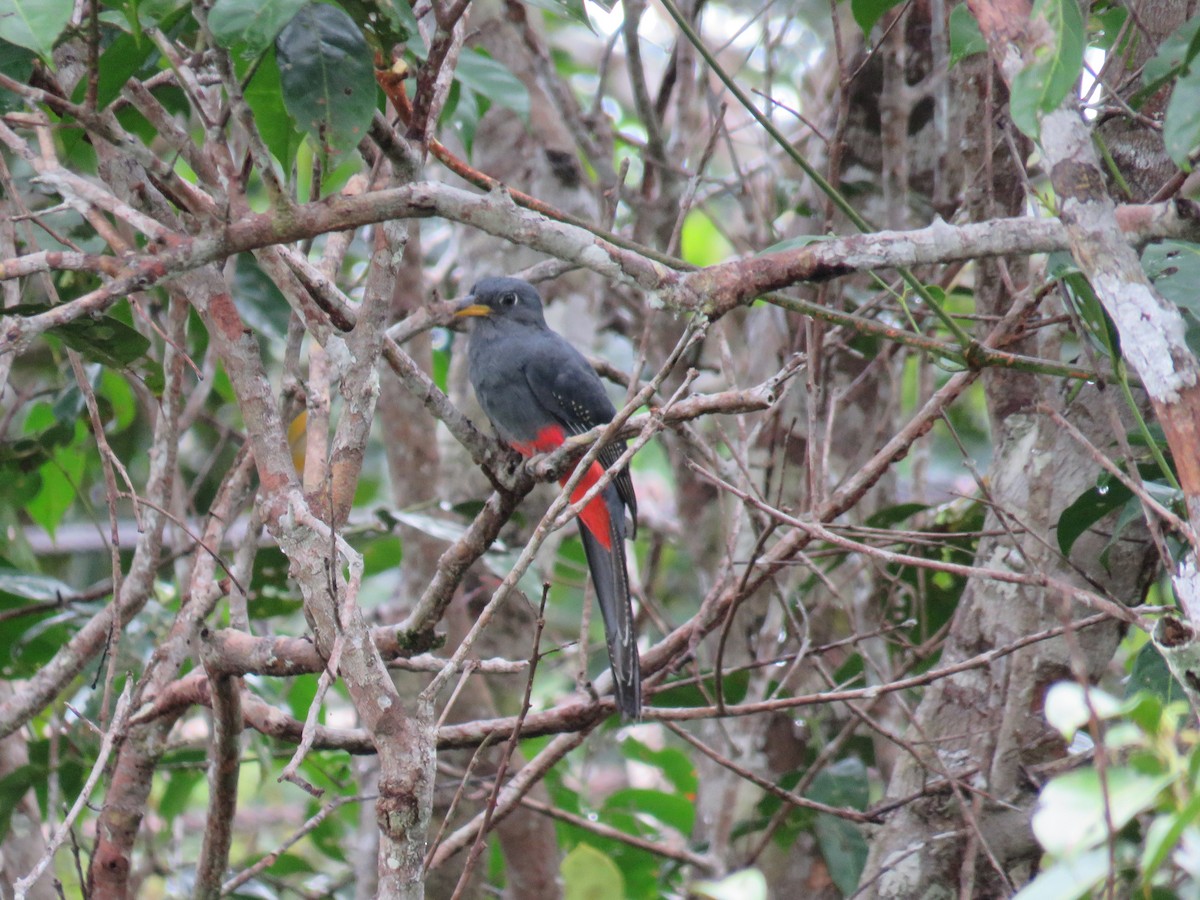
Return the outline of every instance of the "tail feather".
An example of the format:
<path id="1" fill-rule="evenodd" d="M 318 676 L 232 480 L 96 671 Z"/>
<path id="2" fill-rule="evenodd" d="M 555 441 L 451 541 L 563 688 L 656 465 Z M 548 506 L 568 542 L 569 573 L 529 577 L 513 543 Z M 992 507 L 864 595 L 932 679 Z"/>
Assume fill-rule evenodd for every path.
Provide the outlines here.
<path id="1" fill-rule="evenodd" d="M 604 624 L 617 705 L 624 719 L 639 720 L 641 715 L 641 687 L 640 666 L 628 580 L 624 543 L 625 529 L 623 504 L 611 484 L 595 502 L 606 502 L 609 508 L 609 544 L 608 548 L 589 530 L 582 517 L 579 522 L 581 536 Z"/>

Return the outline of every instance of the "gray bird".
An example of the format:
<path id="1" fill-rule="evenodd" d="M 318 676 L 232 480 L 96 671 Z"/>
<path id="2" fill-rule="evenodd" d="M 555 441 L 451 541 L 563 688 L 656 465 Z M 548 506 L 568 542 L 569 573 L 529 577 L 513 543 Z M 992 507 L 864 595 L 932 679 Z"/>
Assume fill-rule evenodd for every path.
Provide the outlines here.
<path id="1" fill-rule="evenodd" d="M 456 308 L 455 316 L 475 319 L 469 342 L 469 377 L 479 402 L 499 437 L 525 456 L 552 451 L 569 436 L 584 433 L 613 419 L 616 411 L 594 369 L 572 345 L 546 325 L 539 292 L 524 279 L 491 277 L 480 280 Z M 628 470 L 623 468 L 578 517 L 578 525 L 604 624 L 617 705 L 624 718 L 634 720 L 641 716 L 641 679 L 625 555 L 626 509 L 636 532 L 636 499 Z M 579 501 L 626 449 L 625 441 L 616 441 L 605 446 L 572 493 L 572 503 Z"/>

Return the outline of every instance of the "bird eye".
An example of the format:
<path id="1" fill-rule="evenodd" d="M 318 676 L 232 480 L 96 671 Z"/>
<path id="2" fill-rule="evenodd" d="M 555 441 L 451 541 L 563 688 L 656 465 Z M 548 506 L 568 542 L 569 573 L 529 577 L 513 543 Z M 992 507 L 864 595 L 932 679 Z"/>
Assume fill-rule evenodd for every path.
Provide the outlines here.
<path id="1" fill-rule="evenodd" d="M 512 292 L 508 292 L 503 294 L 502 294 L 499 300 L 501 306 L 512 306 L 516 304 L 518 299 L 516 294 Z"/>

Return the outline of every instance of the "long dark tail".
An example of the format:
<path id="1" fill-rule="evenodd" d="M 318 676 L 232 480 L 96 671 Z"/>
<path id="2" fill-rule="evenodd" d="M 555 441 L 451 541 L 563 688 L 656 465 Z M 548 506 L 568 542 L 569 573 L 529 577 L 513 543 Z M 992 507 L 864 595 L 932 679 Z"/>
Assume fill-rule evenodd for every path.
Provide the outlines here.
<path id="1" fill-rule="evenodd" d="M 613 678 L 616 705 L 626 720 L 638 720 L 641 716 L 641 687 L 640 664 L 628 580 L 624 543 L 625 530 L 623 505 L 611 484 L 598 500 L 606 501 L 609 511 L 610 548 L 606 548 L 589 530 L 581 517 L 579 524 L 581 536 L 604 624 L 608 651 Z"/>

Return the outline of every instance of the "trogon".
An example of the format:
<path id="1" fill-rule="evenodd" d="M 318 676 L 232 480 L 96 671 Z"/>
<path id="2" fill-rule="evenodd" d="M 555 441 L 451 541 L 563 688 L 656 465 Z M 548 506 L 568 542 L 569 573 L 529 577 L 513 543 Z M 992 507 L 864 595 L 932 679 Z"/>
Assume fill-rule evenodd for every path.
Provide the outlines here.
<path id="1" fill-rule="evenodd" d="M 578 350 L 546 325 L 540 295 L 532 284 L 517 278 L 491 277 L 480 280 L 456 308 L 455 316 L 474 318 L 468 349 L 469 377 L 479 402 L 499 437 L 527 457 L 557 448 L 568 436 L 584 433 L 613 419 L 616 411 L 595 371 Z M 639 719 L 641 711 L 640 672 L 625 553 L 626 509 L 636 534 L 636 499 L 628 469 L 623 467 L 603 490 L 580 512 L 578 525 L 603 620 L 618 709 L 626 719 Z M 570 500 L 577 503 L 626 450 L 624 440 L 607 443 L 576 486 Z"/>

